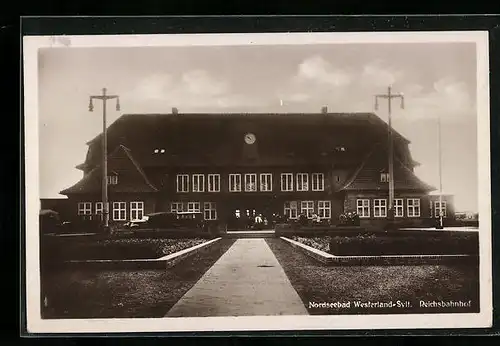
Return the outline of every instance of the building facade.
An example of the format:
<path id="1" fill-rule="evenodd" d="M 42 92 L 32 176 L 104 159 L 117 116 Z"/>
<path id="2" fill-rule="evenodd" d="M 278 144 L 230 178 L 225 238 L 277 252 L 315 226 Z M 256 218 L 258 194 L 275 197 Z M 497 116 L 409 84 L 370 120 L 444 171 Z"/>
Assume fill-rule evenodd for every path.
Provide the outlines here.
<path id="1" fill-rule="evenodd" d="M 148 213 L 163 211 L 200 211 L 206 220 L 216 220 L 229 228 L 241 228 L 241 217 L 261 214 L 268 218 L 275 214 L 284 215 L 290 219 L 296 219 L 302 212 L 310 218 L 314 214 L 335 224 L 343 212 L 357 212 L 363 225 L 376 225 L 387 218 L 389 177 L 388 173 L 387 124 L 373 113 L 329 113 L 325 111 L 317 114 L 184 114 L 176 112 L 169 114 L 125 114 L 108 127 L 108 186 L 110 221 L 119 223 L 139 218 Z M 436 190 L 415 176 L 414 169 L 418 164 L 412 159 L 407 139 L 394 130 L 394 151 L 395 219 L 404 225 L 421 225 L 439 213 L 439 201 L 429 192 Z M 85 162 L 76 167 L 84 172 L 82 179 L 60 193 L 67 196 L 75 215 L 81 218 L 100 218 L 102 211 L 101 193 L 102 185 L 101 153 L 102 137 L 98 136 L 89 142 Z M 443 213 L 446 218 L 453 215 L 452 196 L 443 196 Z"/>

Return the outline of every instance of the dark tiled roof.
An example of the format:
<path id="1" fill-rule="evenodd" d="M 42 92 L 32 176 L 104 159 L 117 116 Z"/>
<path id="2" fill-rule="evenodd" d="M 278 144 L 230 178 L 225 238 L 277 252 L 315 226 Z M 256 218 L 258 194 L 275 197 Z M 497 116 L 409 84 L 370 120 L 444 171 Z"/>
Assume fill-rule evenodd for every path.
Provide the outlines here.
<path id="1" fill-rule="evenodd" d="M 368 113 L 285 114 L 135 114 L 123 115 L 108 128 L 108 146 L 112 148 L 122 144 L 130 148 L 142 167 L 173 165 L 185 166 L 218 165 L 234 165 L 247 166 L 305 164 L 354 161 L 359 163 L 359 156 L 377 140 L 385 140 L 387 136 L 387 124 L 374 114 Z M 101 140 L 98 136 L 89 142 L 89 154 L 85 164 L 91 168 L 99 163 Z M 243 135 L 248 132 L 256 134 L 257 140 L 253 146 L 255 153 L 249 156 L 244 155 L 248 147 L 243 140 Z M 395 131 L 396 146 L 405 147 L 410 142 Z M 334 151 L 339 147 L 346 147 L 346 153 Z M 154 149 L 165 150 L 155 155 Z"/>
<path id="2" fill-rule="evenodd" d="M 380 146 L 376 144 L 368 153 L 344 185 L 339 188 L 338 191 L 342 190 L 349 191 L 372 190 L 388 190 L 388 183 L 380 181 L 380 174 L 382 171 L 387 172 L 386 168 L 382 169 L 376 167 L 380 165 L 380 161 L 377 161 L 374 156 Z M 435 187 L 428 185 L 417 177 L 413 171 L 409 168 L 400 160 L 397 157 L 394 162 L 394 177 L 395 175 L 394 186 L 395 190 L 410 190 L 428 192 L 434 191 Z"/>
<path id="3" fill-rule="evenodd" d="M 133 156 L 130 150 L 121 144 L 120 146 L 108 155 L 108 174 L 118 174 L 118 185 L 108 185 L 108 189 L 110 194 L 114 192 L 153 192 L 158 190 L 150 181 L 143 170 Z M 74 185 L 60 192 L 61 194 L 66 195 L 81 193 L 101 193 L 102 189 L 102 174 L 101 165 L 98 165 L 88 173 L 78 182 Z"/>

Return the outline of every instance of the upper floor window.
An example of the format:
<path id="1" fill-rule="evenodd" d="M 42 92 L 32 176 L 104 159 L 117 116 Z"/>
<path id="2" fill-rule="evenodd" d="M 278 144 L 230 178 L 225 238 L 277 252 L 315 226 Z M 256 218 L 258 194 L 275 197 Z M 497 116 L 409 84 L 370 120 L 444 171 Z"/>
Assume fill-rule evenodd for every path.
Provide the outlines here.
<path id="1" fill-rule="evenodd" d="M 193 174 L 192 177 L 192 191 L 195 192 L 204 192 L 205 190 L 205 182 L 204 178 L 205 178 L 203 174 Z"/>
<path id="2" fill-rule="evenodd" d="M 241 178 L 241 174 L 229 174 L 229 191 L 232 192 L 241 192 L 241 184 L 242 186 Z"/>
<path id="3" fill-rule="evenodd" d="M 245 174 L 245 191 L 250 192 L 257 191 L 257 175 L 254 173 L 248 173 L 250 174 Z"/>
<path id="4" fill-rule="evenodd" d="M 208 192 L 219 192 L 220 190 L 220 175 L 218 174 L 208 174 Z"/>
<path id="5" fill-rule="evenodd" d="M 264 173 L 260 174 L 260 191 L 266 192 L 267 191 L 272 191 L 272 174 L 270 173 Z"/>
<path id="6" fill-rule="evenodd" d="M 118 181 L 118 176 L 116 175 L 109 175 L 111 176 L 107 176 L 107 184 L 110 185 L 117 185 Z"/>
<path id="7" fill-rule="evenodd" d="M 189 175 L 185 174 L 181 174 L 177 175 L 177 192 L 189 192 Z"/>
<path id="8" fill-rule="evenodd" d="M 383 172 L 381 173 L 380 174 L 380 182 L 389 182 L 389 177 L 390 179 L 389 173 Z"/>
<path id="9" fill-rule="evenodd" d="M 312 177 L 311 175 L 312 181 L 312 191 L 324 191 L 324 174 L 322 173 L 312 173 Z"/>
<path id="10" fill-rule="evenodd" d="M 297 173 L 297 185 L 296 190 L 299 191 L 308 191 L 309 185 L 308 178 L 308 174 L 306 173 Z"/>
<path id="11" fill-rule="evenodd" d="M 293 191 L 293 174 L 291 173 L 282 173 L 281 176 L 281 190 L 284 191 Z"/>

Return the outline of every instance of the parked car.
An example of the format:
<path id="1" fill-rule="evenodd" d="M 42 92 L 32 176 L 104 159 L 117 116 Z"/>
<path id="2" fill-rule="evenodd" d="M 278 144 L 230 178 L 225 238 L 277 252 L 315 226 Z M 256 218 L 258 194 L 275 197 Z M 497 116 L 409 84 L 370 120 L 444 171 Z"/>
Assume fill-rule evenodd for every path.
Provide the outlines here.
<path id="1" fill-rule="evenodd" d="M 206 229 L 206 224 L 203 219 L 203 214 L 200 212 L 181 212 L 177 213 L 171 212 L 160 212 L 147 215 L 147 219 L 145 222 L 141 223 L 140 227 L 151 228 L 174 229 L 187 229 L 191 230 L 195 229 L 204 230 Z"/>
<path id="2" fill-rule="evenodd" d="M 131 220 L 123 225 L 127 228 L 144 228 L 147 223 L 149 219 L 149 217 L 150 216 L 146 215 L 141 218 L 142 219 L 137 219 Z"/>

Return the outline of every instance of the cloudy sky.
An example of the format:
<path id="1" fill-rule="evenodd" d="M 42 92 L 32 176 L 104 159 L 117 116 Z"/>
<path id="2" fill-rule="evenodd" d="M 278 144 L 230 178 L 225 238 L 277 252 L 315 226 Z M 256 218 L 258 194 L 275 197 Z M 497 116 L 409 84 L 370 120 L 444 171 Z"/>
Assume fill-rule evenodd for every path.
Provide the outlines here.
<path id="1" fill-rule="evenodd" d="M 40 50 L 39 57 L 40 192 L 42 198 L 63 197 L 57 193 L 79 180 L 83 174 L 75 166 L 84 161 L 87 148 L 85 143 L 102 130 L 101 105 L 96 103 L 94 113 L 88 113 L 88 96 L 100 93 L 105 86 L 110 93 L 119 95 L 123 113 L 170 112 L 172 107 L 177 107 L 180 112 L 319 112 L 322 106 L 327 106 L 331 112 L 374 112 L 374 94 L 385 93 L 390 83 L 395 91 L 405 94 L 405 109 L 401 110 L 396 102 L 393 107 L 393 126 L 411 141 L 411 150 L 415 160 L 422 164 L 417 170 L 418 177 L 438 187 L 437 116 L 442 118 L 443 158 L 443 191 L 455 195 L 456 207 L 460 210 L 477 210 L 476 52 L 474 43 L 395 43 L 391 44 L 342 44 L 320 45 L 173 47 L 129 48 L 49 48 Z M 381 104 L 376 114 L 387 121 L 387 104 Z M 120 114 L 111 105 L 108 109 L 109 121 L 114 121 Z"/>

